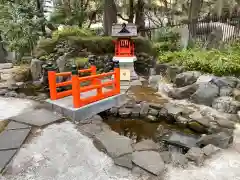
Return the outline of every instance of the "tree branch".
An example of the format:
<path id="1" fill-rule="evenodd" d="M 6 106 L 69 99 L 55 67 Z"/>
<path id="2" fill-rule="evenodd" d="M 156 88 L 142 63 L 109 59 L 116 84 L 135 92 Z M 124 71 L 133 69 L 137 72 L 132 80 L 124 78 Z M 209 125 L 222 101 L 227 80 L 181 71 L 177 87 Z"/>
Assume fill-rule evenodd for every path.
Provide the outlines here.
<path id="1" fill-rule="evenodd" d="M 125 18 L 119 13 L 117 13 L 117 16 L 121 18 L 122 20 L 130 22 L 129 21 L 131 20 L 129 18 Z"/>

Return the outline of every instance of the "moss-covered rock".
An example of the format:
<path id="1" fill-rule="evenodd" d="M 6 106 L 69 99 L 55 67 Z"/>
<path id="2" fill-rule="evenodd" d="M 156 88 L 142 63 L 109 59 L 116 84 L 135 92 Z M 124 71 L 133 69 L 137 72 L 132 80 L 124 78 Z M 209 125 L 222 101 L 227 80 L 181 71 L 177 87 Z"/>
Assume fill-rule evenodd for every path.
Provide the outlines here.
<path id="1" fill-rule="evenodd" d="M 17 82 L 23 82 L 27 81 L 31 79 L 31 74 L 30 67 L 26 66 L 22 66 L 24 65 L 20 66 L 12 73 L 12 79 Z"/>

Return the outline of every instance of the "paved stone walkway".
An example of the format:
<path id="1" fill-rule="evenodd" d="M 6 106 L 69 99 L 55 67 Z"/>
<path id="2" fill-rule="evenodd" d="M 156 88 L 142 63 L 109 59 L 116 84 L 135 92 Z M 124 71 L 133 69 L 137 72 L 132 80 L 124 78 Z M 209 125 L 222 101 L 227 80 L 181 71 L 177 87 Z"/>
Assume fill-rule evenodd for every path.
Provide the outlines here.
<path id="1" fill-rule="evenodd" d="M 126 169 L 116 166 L 111 158 L 105 154 L 97 150 L 93 144 L 91 139 L 83 135 L 76 129 L 74 124 L 66 121 L 60 124 L 54 124 L 49 126 L 42 130 L 41 135 L 32 139 L 30 144 L 27 144 L 22 147 L 8 169 L 8 173 L 0 180 L 147 180 L 148 176 L 139 176 L 139 174 L 132 173 Z"/>

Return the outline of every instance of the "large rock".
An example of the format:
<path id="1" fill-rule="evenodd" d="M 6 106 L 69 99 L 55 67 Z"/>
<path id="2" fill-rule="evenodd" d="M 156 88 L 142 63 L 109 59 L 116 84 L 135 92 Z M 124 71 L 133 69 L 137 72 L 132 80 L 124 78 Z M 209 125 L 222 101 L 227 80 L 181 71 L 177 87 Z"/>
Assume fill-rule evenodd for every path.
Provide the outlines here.
<path id="1" fill-rule="evenodd" d="M 198 84 L 190 84 L 192 85 L 183 86 L 185 87 L 175 88 L 168 93 L 168 96 L 175 99 L 186 99 L 190 97 L 191 95 L 195 93 L 198 87 Z"/>
<path id="2" fill-rule="evenodd" d="M 164 162 L 161 157 L 159 153 L 154 151 L 137 151 L 133 153 L 133 163 L 134 163 L 144 169 L 153 174 L 158 176 L 159 175 L 164 172 L 165 167 Z"/>
<path id="3" fill-rule="evenodd" d="M 194 71 L 189 71 L 181 73 L 176 76 L 175 83 L 178 86 L 176 87 L 181 87 L 185 86 L 190 85 L 196 82 L 199 77 L 200 77 L 201 73 L 202 72 Z"/>
<path id="4" fill-rule="evenodd" d="M 107 154 L 113 158 L 116 158 L 122 156 L 122 155 L 132 153 L 133 151 L 131 144 L 133 142 L 128 137 L 122 136 L 115 132 L 111 131 L 107 131 L 96 135 L 94 139 L 94 143 L 98 149 L 99 149 L 108 153 Z"/>
<path id="5" fill-rule="evenodd" d="M 57 66 L 60 72 L 64 72 L 68 70 L 66 68 L 67 66 L 68 61 L 67 56 L 69 55 L 66 54 L 64 55 L 59 57 L 56 61 Z"/>
<path id="6" fill-rule="evenodd" d="M 217 133 L 208 135 L 205 135 L 200 138 L 197 143 L 200 146 L 207 146 L 205 145 L 211 144 L 220 148 L 224 149 L 228 148 L 229 145 L 233 143 L 233 135 L 225 132 L 221 132 Z"/>
<path id="7" fill-rule="evenodd" d="M 201 83 L 200 85 L 199 83 L 199 88 L 197 90 L 190 98 L 194 103 L 203 104 L 209 106 L 211 106 L 213 101 L 219 94 L 219 87 L 212 83 Z"/>
<path id="8" fill-rule="evenodd" d="M 186 156 L 189 160 L 193 161 L 197 164 L 196 165 L 200 166 L 203 165 L 204 158 L 204 154 L 203 150 L 197 147 L 193 147 L 187 152 Z"/>
<path id="9" fill-rule="evenodd" d="M 171 157 L 172 163 L 173 166 L 176 167 L 186 168 L 188 165 L 188 161 L 185 155 L 182 154 L 177 152 L 173 152 Z"/>
<path id="10" fill-rule="evenodd" d="M 198 84 L 203 84 L 213 82 L 213 79 L 216 77 L 212 75 L 208 75 L 204 74 L 200 76 L 199 77 L 196 82 Z"/>
<path id="11" fill-rule="evenodd" d="M 235 101 L 234 98 L 226 96 L 221 96 L 223 97 L 219 97 L 213 100 L 215 101 L 212 102 L 212 106 L 215 110 L 216 109 L 221 112 L 236 114 L 240 109 L 240 103 L 239 101 Z"/>
<path id="12" fill-rule="evenodd" d="M 233 89 L 232 94 L 233 92 L 233 96 L 235 99 L 236 100 L 240 102 L 240 87 L 239 89 L 235 88 L 237 89 Z"/>
<path id="13" fill-rule="evenodd" d="M 210 123 L 210 118 L 206 116 L 203 116 L 199 111 L 195 111 L 195 112 L 189 115 L 189 117 L 192 121 L 196 121 L 197 122 L 203 126 L 205 127 L 209 127 Z"/>
<path id="14" fill-rule="evenodd" d="M 163 108 L 159 113 L 159 117 L 161 118 L 165 118 L 170 122 L 175 122 L 177 117 L 181 115 L 182 115 L 185 110 L 185 109 L 181 107 L 171 103 L 165 103 Z"/>
<path id="15" fill-rule="evenodd" d="M 211 144 L 208 145 L 202 148 L 203 151 L 205 156 L 210 156 L 221 150 L 221 149 Z"/>
<path id="16" fill-rule="evenodd" d="M 32 59 L 30 66 L 30 69 L 33 82 L 34 81 L 36 81 L 40 79 L 42 75 L 42 69 L 43 61 L 41 61 L 37 59 Z"/>
<path id="17" fill-rule="evenodd" d="M 150 87 L 152 87 L 152 88 L 157 90 L 158 88 L 158 82 L 160 81 L 161 77 L 161 75 L 153 75 L 149 77 L 148 82 Z"/>
<path id="18" fill-rule="evenodd" d="M 177 74 L 181 73 L 183 70 L 183 68 L 175 66 L 169 66 L 166 71 L 166 75 L 167 77 L 171 82 L 175 82 L 175 81 Z"/>
<path id="19" fill-rule="evenodd" d="M 228 87 L 235 88 L 239 80 L 237 78 L 233 77 L 217 77 L 213 78 L 213 83 L 215 83 L 218 87 L 222 87 L 226 86 Z"/>
<path id="20" fill-rule="evenodd" d="M 220 88 L 220 96 L 231 96 L 233 93 L 233 89 L 232 88 L 227 86 L 224 86 Z"/>

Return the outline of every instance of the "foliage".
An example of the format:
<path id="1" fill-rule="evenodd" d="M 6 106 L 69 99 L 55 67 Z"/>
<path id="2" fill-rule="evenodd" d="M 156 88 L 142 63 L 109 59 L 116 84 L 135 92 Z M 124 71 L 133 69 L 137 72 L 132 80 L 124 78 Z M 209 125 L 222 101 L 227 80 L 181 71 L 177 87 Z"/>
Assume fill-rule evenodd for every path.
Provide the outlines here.
<path id="1" fill-rule="evenodd" d="M 195 70 L 202 71 L 208 73 L 214 74 L 219 76 L 228 75 L 234 75 L 239 76 L 240 74 L 240 50 L 239 46 L 235 46 L 235 47 L 230 48 L 227 50 L 222 51 L 216 50 L 208 50 L 210 51 L 205 50 L 193 49 L 181 51 L 171 52 L 166 52 L 159 56 L 159 62 L 162 63 L 168 63 L 173 64 L 178 66 L 182 66 L 189 70 Z"/>
<path id="2" fill-rule="evenodd" d="M 153 39 L 154 43 L 153 46 L 156 52 L 160 53 L 170 51 L 174 51 L 178 50 L 178 42 L 180 37 L 178 33 L 172 28 L 161 28 L 160 30 L 156 31 L 154 36 Z"/>
<path id="3" fill-rule="evenodd" d="M 70 36 L 83 37 L 89 37 L 94 35 L 94 34 L 91 30 L 87 29 L 80 28 L 76 26 L 69 26 L 67 27 L 62 28 L 64 29 L 54 31 L 52 34 L 52 39 L 59 40 L 57 39 L 63 38 L 63 39 Z"/>
<path id="4" fill-rule="evenodd" d="M 87 22 L 91 24 L 93 22 L 88 22 L 91 18 L 93 14 L 97 12 L 102 14 L 102 10 L 101 5 L 102 7 L 102 1 L 98 1 L 80 0 L 82 1 L 76 0 L 70 0 L 72 1 L 64 0 L 56 0 L 56 5 L 54 11 L 51 13 L 50 18 L 50 22 L 57 24 L 72 25 L 76 25 L 80 27 L 83 27 Z"/>
<path id="5" fill-rule="evenodd" d="M 75 64 L 79 67 L 83 67 L 84 65 L 84 64 L 88 62 L 88 58 L 77 57 L 75 58 L 74 59 Z"/>
<path id="6" fill-rule="evenodd" d="M 35 56 L 38 57 L 45 55 L 48 55 L 54 52 L 54 50 L 57 44 L 64 40 L 67 41 L 68 45 L 72 48 L 73 48 L 78 52 L 83 51 L 81 50 L 86 49 L 88 53 L 89 52 L 96 54 L 105 54 L 114 53 L 114 47 L 113 38 L 108 36 L 103 37 L 101 36 L 82 37 L 76 36 L 69 36 L 64 38 L 56 40 L 57 39 L 42 39 L 38 44 L 35 50 Z M 152 46 L 152 44 L 149 40 L 142 38 L 133 38 L 135 45 L 136 52 L 144 52 L 150 54 L 154 54 L 154 50 Z"/>
<path id="7" fill-rule="evenodd" d="M 3 40 L 7 45 L 9 49 L 9 50 L 14 51 L 20 56 L 21 56 L 26 52 L 31 52 L 33 49 L 38 39 L 42 34 L 41 29 L 41 24 L 45 23 L 44 22 L 44 19 L 39 17 L 39 15 L 35 5 L 35 1 L 30 0 L 32 1 L 28 2 L 24 1 L 20 3 L 14 3 L 10 2 L 1 4 L 0 7 L 1 10 L 0 15 L 0 31 L 3 38 Z"/>
<path id="8" fill-rule="evenodd" d="M 154 38 L 153 36 L 153 41 L 158 42 L 168 41 L 173 42 L 177 42 L 180 36 L 179 37 L 179 33 L 177 33 L 177 31 L 173 28 L 162 28 L 158 29 L 155 33 Z"/>

